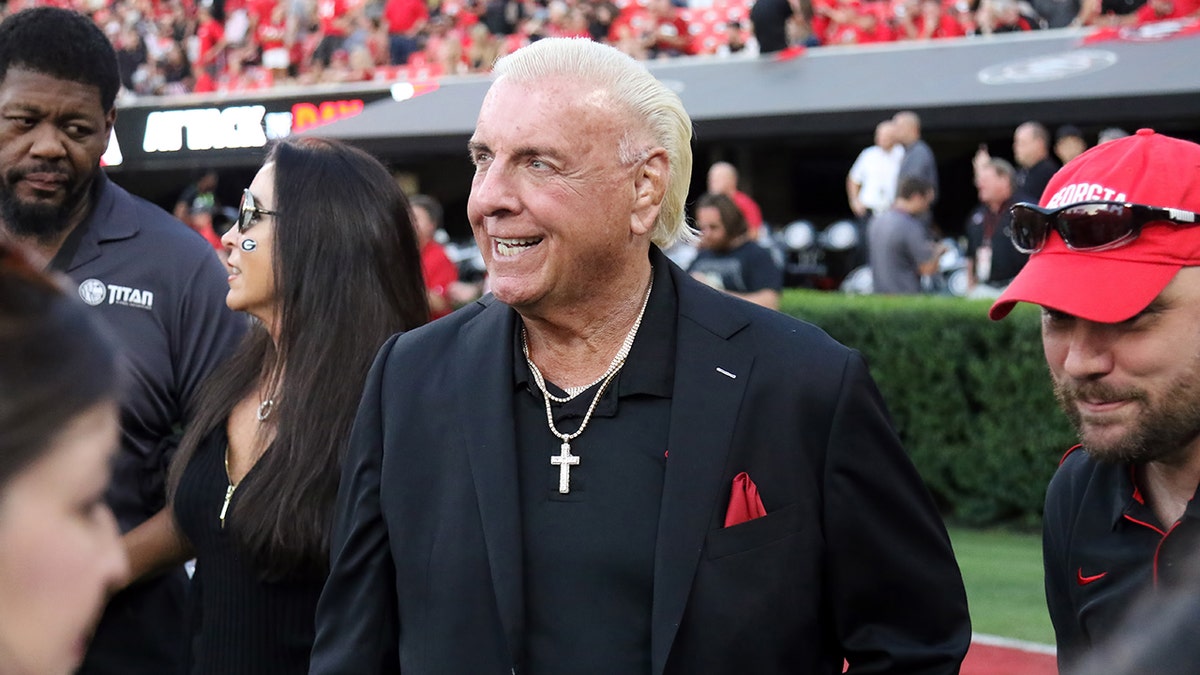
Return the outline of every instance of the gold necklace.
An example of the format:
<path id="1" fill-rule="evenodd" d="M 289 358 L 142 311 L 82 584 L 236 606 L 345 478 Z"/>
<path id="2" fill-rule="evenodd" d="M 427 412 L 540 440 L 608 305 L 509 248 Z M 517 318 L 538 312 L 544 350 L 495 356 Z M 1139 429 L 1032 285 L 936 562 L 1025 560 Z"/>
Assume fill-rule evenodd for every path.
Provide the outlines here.
<path id="1" fill-rule="evenodd" d="M 561 440 L 560 453 L 550 457 L 551 466 L 559 466 L 559 494 L 566 494 L 570 493 L 570 467 L 579 465 L 582 459 L 578 456 L 571 454 L 570 441 L 582 434 L 588 424 L 599 401 L 608 387 L 624 364 L 646 310 L 653 284 L 653 269 L 650 283 L 646 291 L 642 306 L 636 319 L 615 359 L 600 379 L 572 394 L 569 388 L 567 398 L 556 397 L 549 392 L 541 372 L 533 362 L 529 354 L 526 329 L 522 326 L 522 349 L 533 379 L 542 395 L 549 429 L 553 435 Z M 553 419 L 551 401 L 564 403 L 598 383 L 600 384 L 579 428 L 571 434 L 564 434 L 557 429 Z"/>

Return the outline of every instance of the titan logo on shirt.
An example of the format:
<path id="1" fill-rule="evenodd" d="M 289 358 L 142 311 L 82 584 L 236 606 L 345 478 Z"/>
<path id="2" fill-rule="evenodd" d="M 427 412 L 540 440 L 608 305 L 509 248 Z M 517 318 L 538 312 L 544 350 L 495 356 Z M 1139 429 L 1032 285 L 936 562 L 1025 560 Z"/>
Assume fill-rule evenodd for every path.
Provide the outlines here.
<path id="1" fill-rule="evenodd" d="M 154 297 L 152 292 L 114 284 L 108 284 L 93 278 L 89 278 L 80 283 L 78 291 L 81 299 L 89 305 L 96 306 L 103 304 L 128 306 L 151 310 L 153 306 Z"/>

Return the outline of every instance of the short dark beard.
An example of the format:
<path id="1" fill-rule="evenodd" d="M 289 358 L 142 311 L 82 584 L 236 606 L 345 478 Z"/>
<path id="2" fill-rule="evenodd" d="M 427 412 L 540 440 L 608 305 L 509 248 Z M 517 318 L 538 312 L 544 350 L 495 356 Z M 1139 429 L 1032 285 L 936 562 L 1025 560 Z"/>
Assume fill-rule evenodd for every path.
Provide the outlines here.
<path id="1" fill-rule="evenodd" d="M 1106 463 L 1126 463 L 1141 465 L 1152 462 L 1174 463 L 1200 435 L 1200 368 L 1195 360 L 1191 367 L 1162 392 L 1157 404 L 1153 403 L 1146 392 L 1141 390 L 1119 390 L 1098 382 L 1091 382 L 1073 386 L 1055 382 L 1055 395 L 1061 407 L 1076 429 L 1084 448 L 1093 458 Z M 1137 418 L 1132 429 L 1120 440 L 1103 445 L 1089 444 L 1085 438 L 1081 416 L 1074 402 L 1080 398 L 1103 400 L 1118 400 L 1127 399 L 1141 402 L 1145 409 Z"/>
<path id="2" fill-rule="evenodd" d="M 30 240 L 39 245 L 46 246 L 56 244 L 70 228 L 76 211 L 87 196 L 94 179 L 89 177 L 78 185 L 74 191 L 68 193 L 61 205 L 56 206 L 48 204 L 27 203 L 17 198 L 10 188 L 12 177 L 8 180 L 0 181 L 0 221 L 9 234 L 15 238 Z"/>
<path id="3" fill-rule="evenodd" d="M 721 242 L 713 250 L 720 253 L 729 253 L 741 246 L 747 239 L 746 235 L 729 236 L 727 232 L 723 236 Z"/>

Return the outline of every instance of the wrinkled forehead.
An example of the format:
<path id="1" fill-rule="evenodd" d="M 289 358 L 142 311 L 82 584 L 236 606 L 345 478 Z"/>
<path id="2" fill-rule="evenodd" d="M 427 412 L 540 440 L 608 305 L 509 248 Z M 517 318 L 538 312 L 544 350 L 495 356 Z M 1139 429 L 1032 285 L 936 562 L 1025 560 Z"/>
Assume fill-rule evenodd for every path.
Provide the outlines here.
<path id="1" fill-rule="evenodd" d="M 604 87 L 586 82 L 574 81 L 564 78 L 550 78 L 536 81 L 512 80 L 507 76 L 499 79 L 491 86 L 481 107 L 472 141 L 493 147 L 502 143 L 540 145 L 548 143 L 574 147 L 595 143 L 603 143 L 617 149 L 636 127 L 631 113 L 617 102 Z"/>
<path id="2" fill-rule="evenodd" d="M 527 108 L 536 110 L 545 115 L 557 114 L 570 115 L 588 111 L 595 111 L 608 116 L 621 113 L 623 108 L 610 91 L 603 83 L 588 79 L 557 75 L 533 79 L 504 75 L 493 82 L 485 96 L 482 110 L 487 108 L 490 101 L 494 106 L 499 105 L 510 111 L 514 108 Z"/>

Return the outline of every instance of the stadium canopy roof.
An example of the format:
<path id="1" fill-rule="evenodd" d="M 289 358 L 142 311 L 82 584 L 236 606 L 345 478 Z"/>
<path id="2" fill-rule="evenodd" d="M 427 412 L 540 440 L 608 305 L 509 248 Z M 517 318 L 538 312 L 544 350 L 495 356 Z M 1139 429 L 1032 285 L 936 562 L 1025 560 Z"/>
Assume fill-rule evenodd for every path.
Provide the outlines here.
<path id="1" fill-rule="evenodd" d="M 959 40 L 812 49 L 791 59 L 702 57 L 648 64 L 654 74 L 678 92 L 695 123 L 698 141 L 705 142 L 770 137 L 798 139 L 870 131 L 879 119 L 901 109 L 917 110 L 927 132 L 1014 126 L 1032 118 L 1048 124 L 1116 125 L 1126 121 L 1200 124 L 1200 26 L 1169 23 L 1138 32 L 1099 34 L 1088 31 L 1043 31 Z M 384 156 L 463 151 L 490 79 L 473 77 L 444 79 L 435 90 L 402 100 L 387 99 L 369 104 L 360 115 L 311 131 L 363 144 Z"/>
<path id="2" fill-rule="evenodd" d="M 1200 21 L 1189 23 L 1164 22 L 1135 31 L 1056 30 L 942 41 L 817 48 L 786 59 L 767 57 L 701 57 L 648 63 L 651 72 L 678 92 L 695 123 L 699 144 L 764 139 L 795 144 L 870 133 L 877 121 L 903 108 L 920 112 L 926 135 L 967 135 L 986 129 L 1010 129 L 1031 118 L 1052 126 L 1068 122 L 1083 127 L 1144 124 L 1184 130 L 1183 136 L 1200 133 Z M 487 76 L 460 76 L 429 82 L 378 83 L 270 90 L 256 95 L 188 96 L 138 101 L 121 107 L 116 130 L 123 153 L 123 170 L 212 166 L 258 166 L 267 139 L 298 132 L 349 140 L 392 162 L 463 153 L 491 78 Z"/>

